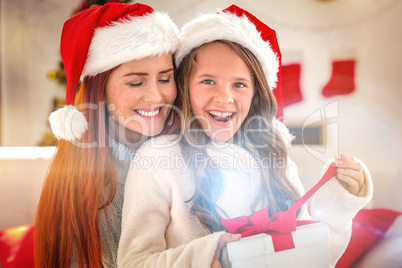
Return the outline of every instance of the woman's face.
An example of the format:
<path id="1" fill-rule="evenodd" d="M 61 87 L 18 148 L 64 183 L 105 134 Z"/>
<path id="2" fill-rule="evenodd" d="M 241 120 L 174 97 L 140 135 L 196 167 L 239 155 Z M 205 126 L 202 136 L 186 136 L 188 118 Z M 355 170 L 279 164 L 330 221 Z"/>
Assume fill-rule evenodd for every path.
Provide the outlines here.
<path id="1" fill-rule="evenodd" d="M 228 141 L 237 131 L 245 119 L 250 109 L 254 91 L 254 83 L 252 75 L 246 64 L 239 55 L 226 45 L 219 43 L 213 43 L 201 49 L 198 53 L 196 59 L 197 64 L 195 69 L 191 74 L 189 83 L 190 101 L 193 112 L 203 128 L 206 134 L 214 140 L 220 142 Z"/>
<path id="2" fill-rule="evenodd" d="M 163 129 L 166 120 L 177 93 L 174 78 L 174 71 L 171 54 L 159 56 L 148 57 L 138 60 L 133 60 L 122 64 L 113 70 L 109 77 L 106 86 L 106 95 L 105 100 L 110 116 L 113 116 L 116 122 L 128 129 L 146 136 L 153 136 L 159 134 Z"/>

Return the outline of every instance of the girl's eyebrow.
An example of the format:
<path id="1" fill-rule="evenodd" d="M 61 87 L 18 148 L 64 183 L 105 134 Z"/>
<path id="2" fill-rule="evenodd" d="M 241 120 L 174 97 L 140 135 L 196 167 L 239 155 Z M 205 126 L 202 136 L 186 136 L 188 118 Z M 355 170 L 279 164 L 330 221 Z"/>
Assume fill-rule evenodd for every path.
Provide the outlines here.
<path id="1" fill-rule="evenodd" d="M 251 82 L 251 80 L 247 78 L 243 77 L 236 77 L 233 79 L 240 81 Z"/>
<path id="2" fill-rule="evenodd" d="M 238 81 L 250 82 L 252 81 L 248 78 L 244 77 L 234 77 L 231 79 Z M 197 76 L 199 78 L 215 78 L 215 76 L 210 74 L 202 74 Z"/>
<path id="3" fill-rule="evenodd" d="M 200 74 L 202 75 L 197 75 L 197 77 L 203 78 L 204 77 L 208 78 L 212 78 L 216 76 L 209 74 Z"/>
<path id="4" fill-rule="evenodd" d="M 148 73 L 144 72 L 132 72 L 130 73 L 124 74 L 123 77 L 134 75 L 140 76 L 144 76 L 149 75 Z M 163 70 L 158 73 L 159 74 L 163 74 L 168 73 L 174 71 L 174 69 L 172 68 L 168 68 L 170 69 Z"/>

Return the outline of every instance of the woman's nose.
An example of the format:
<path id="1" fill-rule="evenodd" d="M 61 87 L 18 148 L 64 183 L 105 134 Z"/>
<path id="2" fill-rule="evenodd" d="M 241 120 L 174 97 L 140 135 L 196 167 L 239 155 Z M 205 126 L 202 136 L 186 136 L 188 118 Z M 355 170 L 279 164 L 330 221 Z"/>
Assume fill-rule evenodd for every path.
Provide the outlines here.
<path id="1" fill-rule="evenodd" d="M 149 86 L 146 91 L 143 98 L 146 102 L 153 103 L 160 103 L 162 99 L 162 96 L 159 88 L 158 85 L 154 84 L 153 84 Z"/>

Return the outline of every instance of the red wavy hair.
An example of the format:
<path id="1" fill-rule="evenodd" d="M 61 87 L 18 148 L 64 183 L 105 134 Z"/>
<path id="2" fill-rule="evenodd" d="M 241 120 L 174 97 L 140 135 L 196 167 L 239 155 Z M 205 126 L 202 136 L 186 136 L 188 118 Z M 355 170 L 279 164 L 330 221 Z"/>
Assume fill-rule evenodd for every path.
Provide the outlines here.
<path id="1" fill-rule="evenodd" d="M 76 259 L 80 267 L 101 267 L 101 247 L 99 236 L 98 215 L 101 208 L 110 204 L 116 194 L 116 176 L 111 152 L 108 145 L 107 122 L 103 104 L 106 82 L 112 70 L 110 70 L 92 77 L 85 77 L 77 96 L 76 105 L 86 106 L 91 103 L 91 107 L 79 109 L 86 115 L 89 127 L 79 143 L 71 143 L 64 140 L 60 140 L 46 175 L 37 211 L 35 227 L 34 254 L 36 267 L 68 267 L 72 258 Z M 93 146 L 81 146 L 91 144 Z"/>

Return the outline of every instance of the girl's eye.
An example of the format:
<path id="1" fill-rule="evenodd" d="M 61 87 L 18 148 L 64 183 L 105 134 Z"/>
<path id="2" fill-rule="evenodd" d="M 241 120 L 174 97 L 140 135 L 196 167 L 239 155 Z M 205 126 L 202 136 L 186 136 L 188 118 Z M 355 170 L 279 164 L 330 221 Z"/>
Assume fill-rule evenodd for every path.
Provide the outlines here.
<path id="1" fill-rule="evenodd" d="M 210 85 L 214 85 L 214 82 L 211 80 L 203 80 L 202 83 L 205 84 Z"/>
<path id="2" fill-rule="evenodd" d="M 235 82 L 234 87 L 239 88 L 243 88 L 246 86 L 242 83 L 236 83 Z"/>

